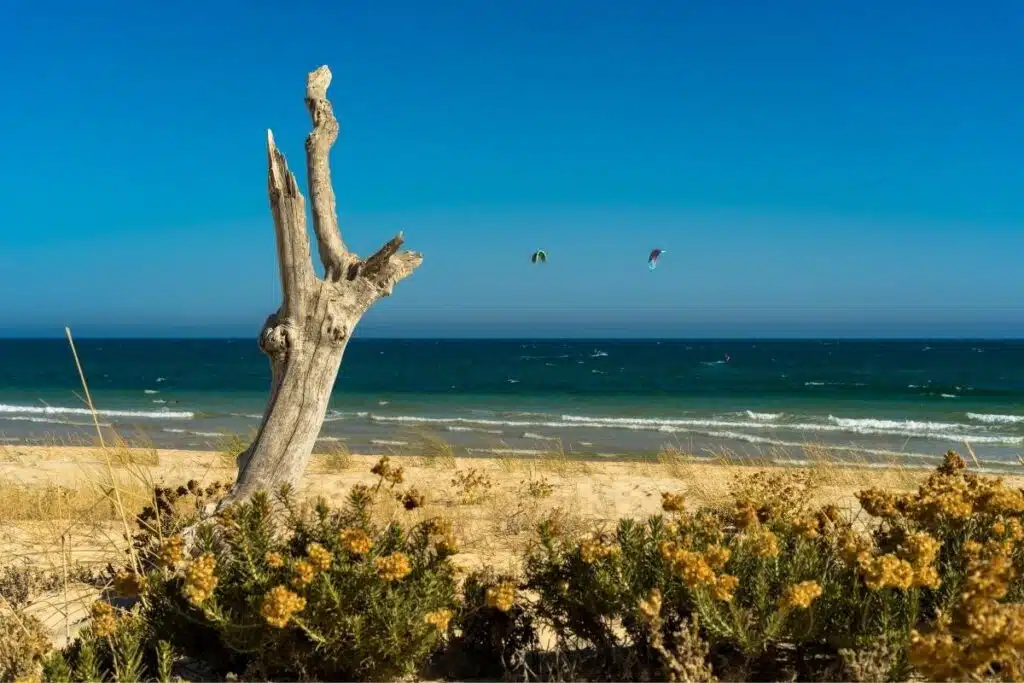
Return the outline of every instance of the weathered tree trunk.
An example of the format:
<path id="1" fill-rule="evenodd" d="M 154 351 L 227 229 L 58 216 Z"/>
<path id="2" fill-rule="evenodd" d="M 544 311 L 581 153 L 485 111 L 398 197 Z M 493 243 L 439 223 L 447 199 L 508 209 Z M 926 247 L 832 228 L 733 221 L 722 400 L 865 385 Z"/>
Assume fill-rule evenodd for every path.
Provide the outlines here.
<path id="1" fill-rule="evenodd" d="M 272 133 L 268 130 L 269 198 L 275 226 L 283 299 L 280 309 L 268 318 L 259 337 L 260 348 L 270 357 L 272 375 L 270 397 L 255 441 L 238 457 L 239 475 L 225 504 L 245 500 L 258 490 L 273 490 L 285 483 L 297 483 L 303 474 L 324 420 L 329 400 L 347 343 L 361 317 L 379 298 L 390 295 L 395 284 L 412 273 L 422 263 L 422 255 L 411 251 L 399 252 L 403 239 L 401 233 L 364 261 L 345 247 L 339 231 L 328 157 L 340 129 L 325 93 L 331 81 L 331 71 L 324 65 L 307 76 L 306 104 L 314 125 L 305 145 L 314 230 L 325 272 L 323 280 L 315 276 L 306 224 L 305 201 L 282 153 L 276 147 Z"/>

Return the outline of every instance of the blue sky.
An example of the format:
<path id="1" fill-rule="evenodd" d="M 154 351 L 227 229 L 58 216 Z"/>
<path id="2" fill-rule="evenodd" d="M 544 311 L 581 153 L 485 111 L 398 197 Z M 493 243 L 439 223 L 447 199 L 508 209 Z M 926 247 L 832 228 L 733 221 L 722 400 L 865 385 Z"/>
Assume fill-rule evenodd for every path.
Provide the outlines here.
<path id="1" fill-rule="evenodd" d="M 344 238 L 364 256 L 400 229 L 425 258 L 422 268 L 368 315 L 359 331 L 366 336 L 522 336 L 883 335 L 1024 336 L 1024 133 L 1019 123 L 1024 104 L 1024 4 L 1017 2 L 623 1 L 591 0 L 308 2 L 128 2 L 10 1 L 0 28 L 0 76 L 6 103 L 0 110 L 5 162 L 1 167 L 0 335 L 53 335 L 69 325 L 82 335 L 253 335 L 279 300 L 273 233 L 265 189 L 265 129 L 270 128 L 303 182 L 303 142 L 310 126 L 302 101 L 306 73 L 324 62 L 335 72 L 331 94 L 343 131 L 332 158 Z M 656 272 L 646 270 L 646 254 L 655 246 L 668 250 Z M 538 247 L 549 251 L 550 263 L 534 268 L 527 258 Z"/>

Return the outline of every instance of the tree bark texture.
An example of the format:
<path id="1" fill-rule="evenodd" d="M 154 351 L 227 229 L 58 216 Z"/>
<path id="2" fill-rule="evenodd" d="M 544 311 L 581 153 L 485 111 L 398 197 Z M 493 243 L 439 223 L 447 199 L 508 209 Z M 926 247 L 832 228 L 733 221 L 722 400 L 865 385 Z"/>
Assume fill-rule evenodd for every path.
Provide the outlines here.
<path id="1" fill-rule="evenodd" d="M 245 500 L 258 490 L 273 490 L 285 483 L 297 484 L 306 467 L 321 428 L 346 346 L 362 315 L 380 298 L 391 294 L 394 285 L 412 273 L 423 262 L 420 253 L 399 250 L 403 243 L 401 232 L 365 260 L 346 249 L 339 229 L 328 157 L 340 129 L 326 94 L 332 72 L 324 65 L 307 76 L 306 104 L 314 126 L 305 143 L 313 225 L 325 274 L 322 279 L 315 275 L 306 223 L 305 200 L 270 130 L 267 135 L 269 200 L 275 227 L 283 300 L 279 309 L 268 317 L 259 338 L 259 346 L 271 361 L 271 394 L 256 439 L 238 458 L 238 478 L 225 504 Z"/>

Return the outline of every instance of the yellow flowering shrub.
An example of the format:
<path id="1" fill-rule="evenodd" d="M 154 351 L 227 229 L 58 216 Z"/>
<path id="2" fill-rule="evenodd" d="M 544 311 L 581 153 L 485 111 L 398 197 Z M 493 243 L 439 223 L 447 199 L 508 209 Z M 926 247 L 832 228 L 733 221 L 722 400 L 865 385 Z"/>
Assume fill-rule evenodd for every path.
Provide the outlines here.
<path id="1" fill-rule="evenodd" d="M 273 497 L 261 494 L 198 527 L 191 561 L 175 533 L 154 550 L 155 561 L 143 614 L 153 633 L 162 633 L 180 654 L 201 659 L 219 676 L 246 671 L 259 680 L 294 679 L 344 680 L 399 679 L 420 672 L 458 614 L 454 570 L 443 547 L 452 531 L 429 521 L 406 528 L 396 523 L 382 528 L 371 523 L 370 507 L 377 492 L 354 487 L 346 506 L 336 510 L 323 500 L 301 503 L 286 488 Z M 385 463 L 378 475 L 385 484 L 397 480 L 400 469 Z M 101 614 L 95 622 L 109 631 L 109 619 Z"/>

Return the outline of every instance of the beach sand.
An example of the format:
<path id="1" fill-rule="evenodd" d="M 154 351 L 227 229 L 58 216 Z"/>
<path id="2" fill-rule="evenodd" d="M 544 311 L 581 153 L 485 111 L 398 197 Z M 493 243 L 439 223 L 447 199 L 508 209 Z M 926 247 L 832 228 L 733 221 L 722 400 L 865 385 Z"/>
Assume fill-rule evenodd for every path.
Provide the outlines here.
<path id="1" fill-rule="evenodd" d="M 404 467 L 404 481 L 395 491 L 414 487 L 427 496 L 425 506 L 409 512 L 394 497 L 382 496 L 374 511 L 381 520 L 396 519 L 410 523 L 440 514 L 453 520 L 461 551 L 453 558 L 457 566 L 468 571 L 486 564 L 500 570 L 516 571 L 521 554 L 534 537 L 537 522 L 555 515 L 570 530 L 586 531 L 601 526 L 612 528 L 620 517 L 644 518 L 660 512 L 661 492 L 682 493 L 693 507 L 724 501 L 735 478 L 765 468 L 731 463 L 699 461 L 671 451 L 646 462 L 592 462 L 553 456 L 531 459 L 453 458 L 442 450 L 433 457 L 391 455 L 392 465 Z M 148 503 L 154 485 L 178 486 L 193 478 L 204 485 L 217 481 L 231 482 L 236 472 L 227 454 L 204 451 L 9 445 L 0 447 L 0 549 L 6 566 L 26 565 L 73 578 L 32 597 L 30 611 L 45 620 L 58 644 L 79 627 L 97 590 L 74 580 L 75 567 L 99 568 L 123 556 L 124 534 L 136 531 L 132 515 Z M 812 468 L 820 481 L 815 502 L 857 509 L 856 491 L 872 486 L 908 491 L 927 476 L 930 470 L 837 467 L 820 457 Z M 353 484 L 375 484 L 377 480 L 370 470 L 380 457 L 337 452 L 315 455 L 299 488 L 303 497 L 323 496 L 332 503 L 341 505 Z M 473 469 L 491 484 L 468 492 L 455 481 Z M 113 481 L 126 514 L 122 516 L 113 502 Z M 1013 486 L 1024 486 L 1024 475 L 1005 478 Z"/>

